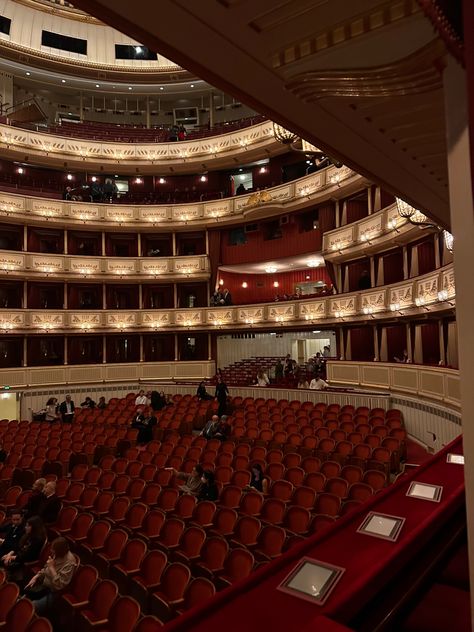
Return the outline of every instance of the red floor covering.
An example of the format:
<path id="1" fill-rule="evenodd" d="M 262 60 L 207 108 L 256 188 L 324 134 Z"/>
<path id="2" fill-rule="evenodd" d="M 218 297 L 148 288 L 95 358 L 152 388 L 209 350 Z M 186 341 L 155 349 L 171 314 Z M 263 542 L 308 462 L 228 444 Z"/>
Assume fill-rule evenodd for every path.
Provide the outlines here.
<path id="1" fill-rule="evenodd" d="M 350 513 L 325 530 L 290 550 L 287 554 L 219 594 L 206 605 L 191 611 L 167 625 L 165 629 L 182 632 L 231 632 L 272 630 L 272 632 L 300 632 L 321 614 L 342 622 L 350 621 L 357 611 L 383 589 L 384 585 L 409 562 L 426 539 L 426 534 L 442 528 L 464 503 L 463 467 L 446 463 L 446 452 L 462 453 L 462 440 L 458 438 L 427 462 L 376 496 L 360 510 Z M 322 607 L 275 590 L 302 556 L 307 556 L 340 566 L 346 569 L 337 587 Z M 356 533 L 368 510 L 405 517 L 405 523 L 396 543 Z M 407 489 L 412 480 L 444 486 L 440 503 L 406 497 Z M 317 632 L 323 632 L 325 628 L 320 626 Z"/>

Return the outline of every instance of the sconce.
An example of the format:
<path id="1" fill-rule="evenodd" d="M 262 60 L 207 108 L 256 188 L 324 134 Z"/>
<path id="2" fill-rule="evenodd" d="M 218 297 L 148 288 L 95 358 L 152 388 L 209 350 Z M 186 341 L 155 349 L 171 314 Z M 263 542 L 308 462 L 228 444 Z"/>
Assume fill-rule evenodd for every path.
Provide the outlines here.
<path id="1" fill-rule="evenodd" d="M 426 311 L 430 311 L 428 307 L 425 306 L 426 301 L 424 297 L 425 296 L 415 297 L 415 305 L 418 307 L 423 307 Z"/>
<path id="2" fill-rule="evenodd" d="M 336 319 L 341 319 L 339 320 L 344 321 L 344 311 L 340 310 L 342 311 L 335 311 L 334 315 Z"/>
<path id="3" fill-rule="evenodd" d="M 360 235 L 360 241 L 364 242 L 370 245 L 372 245 L 372 243 L 370 239 L 367 235 L 367 233 L 364 233 Z"/>
<path id="4" fill-rule="evenodd" d="M 310 199 L 310 187 L 307 185 L 301 188 L 300 195 L 302 197 L 307 197 L 307 199 Z"/>
<path id="5" fill-rule="evenodd" d="M 247 324 L 251 326 L 249 327 L 252 327 L 254 323 L 254 319 L 250 318 L 251 319 L 246 319 L 245 322 Z"/>
<path id="6" fill-rule="evenodd" d="M 446 290 L 442 290 L 438 292 L 438 301 L 441 302 L 447 302 L 449 305 L 454 306 L 454 304 L 453 302 L 448 300 L 448 291 Z"/>
<path id="7" fill-rule="evenodd" d="M 338 188 L 340 188 L 340 182 L 341 178 L 339 174 L 333 174 L 330 178 L 330 183 L 334 185 L 337 185 Z"/>
<path id="8" fill-rule="evenodd" d="M 399 302 L 394 302 L 396 303 L 390 303 L 390 311 L 395 312 L 397 311 L 400 315 L 403 315 L 402 311 L 400 311 L 400 307 L 401 307 Z"/>
<path id="9" fill-rule="evenodd" d="M 282 316 L 276 316 L 275 318 L 275 322 L 279 324 L 281 327 L 284 324 L 285 320 L 286 319 Z"/>
<path id="10" fill-rule="evenodd" d="M 398 228 L 398 223 L 396 219 L 394 218 L 393 218 L 389 220 L 387 225 L 390 231 L 391 230 L 395 230 L 396 233 L 400 233 L 400 231 Z"/>
<path id="11" fill-rule="evenodd" d="M 363 309 L 363 313 L 366 315 L 370 315 L 371 318 L 375 318 L 374 314 L 373 313 L 374 311 L 372 307 L 364 307 Z"/>
<path id="12" fill-rule="evenodd" d="M 239 143 L 242 148 L 247 149 L 248 143 L 248 139 L 246 138 L 242 138 Z"/>
<path id="13" fill-rule="evenodd" d="M 4 321 L 6 322 L 2 322 L 0 326 L 0 330 L 1 328 L 5 334 L 12 330 L 15 326 L 12 322 L 8 321 Z"/>

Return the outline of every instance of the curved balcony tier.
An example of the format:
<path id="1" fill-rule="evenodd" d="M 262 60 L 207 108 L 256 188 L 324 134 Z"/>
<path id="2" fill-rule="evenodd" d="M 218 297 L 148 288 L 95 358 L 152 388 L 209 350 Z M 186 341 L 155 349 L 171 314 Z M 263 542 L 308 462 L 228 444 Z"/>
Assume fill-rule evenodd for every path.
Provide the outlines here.
<path id="1" fill-rule="evenodd" d="M 291 182 L 257 192 L 209 202 L 169 205 L 145 205 L 99 204 L 84 202 L 72 202 L 0 192 L 0 213 L 3 220 L 13 223 L 44 224 L 46 219 L 49 225 L 72 226 L 99 229 L 111 227 L 115 230 L 149 230 L 150 226 L 157 226 L 164 230 L 192 230 L 197 227 L 210 227 L 259 219 L 312 206 L 328 199 L 350 194 L 369 184 L 367 180 L 347 167 L 337 168 L 331 166 Z"/>
<path id="2" fill-rule="evenodd" d="M 44 165 L 77 170 L 118 173 L 129 173 L 131 169 L 140 174 L 174 174 L 205 171 L 226 168 L 234 168 L 241 164 L 246 164 L 288 151 L 286 147 L 274 139 L 272 121 L 266 122 L 222 135 L 188 141 L 150 144 L 134 143 L 100 142 L 52 135 L 47 133 L 36 132 L 0 124 L 0 156 L 13 160 L 27 161 L 39 165 Z"/>
<path id="3" fill-rule="evenodd" d="M 157 279 L 171 281 L 208 279 L 210 275 L 209 259 L 206 255 L 194 256 L 152 257 L 91 257 L 66 255 L 18 253 L 10 251 L 0 251 L 0 273 L 6 274 L 8 278 L 36 279 L 61 280 L 83 279 L 104 280 L 114 282 L 118 279 L 135 280 L 147 280 Z"/>
<path id="4" fill-rule="evenodd" d="M 355 293 L 338 295 L 315 299 L 230 307 L 210 308 L 184 308 L 160 310 L 31 310 L 27 309 L 11 310 L 0 310 L 0 331 L 5 333 L 86 332 L 124 331 L 135 332 L 162 331 L 211 331 L 266 330 L 278 328 L 294 329 L 314 325 L 322 327 L 353 323 L 385 321 L 403 317 L 413 319 L 432 313 L 439 314 L 453 311 L 455 304 L 454 266 L 450 264 L 434 272 L 404 282 Z"/>

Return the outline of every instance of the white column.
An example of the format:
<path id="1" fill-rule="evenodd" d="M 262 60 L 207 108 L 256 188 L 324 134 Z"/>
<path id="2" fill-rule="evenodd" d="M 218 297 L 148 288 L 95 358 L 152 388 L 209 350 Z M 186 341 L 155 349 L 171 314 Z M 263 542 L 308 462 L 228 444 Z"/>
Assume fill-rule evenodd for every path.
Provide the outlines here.
<path id="1" fill-rule="evenodd" d="M 472 421 L 472 411 L 474 407 L 474 390 L 472 386 L 472 377 L 474 373 L 474 329 L 472 325 L 472 315 L 474 311 L 474 294 L 472 290 L 472 271 L 474 264 L 474 214 L 472 190 L 466 86 L 466 78 L 464 70 L 448 54 L 448 64 L 444 74 L 444 86 L 447 138 L 450 207 L 451 211 L 451 228 L 455 242 L 454 262 L 455 266 L 456 300 L 456 312 L 459 346 L 461 413 L 465 462 L 464 468 L 466 495 L 467 530 L 469 555 L 470 581 L 474 587 L 474 425 Z M 474 591 L 471 591 L 471 625 L 474 625 Z"/>
<path id="2" fill-rule="evenodd" d="M 338 199 L 336 200 L 335 201 L 335 227 L 338 228 L 340 227 L 340 206 L 339 199 Z"/>
<path id="3" fill-rule="evenodd" d="M 373 213 L 372 196 L 372 187 L 368 185 L 367 190 L 368 212 L 368 215 L 371 215 Z"/>
<path id="4" fill-rule="evenodd" d="M 404 245 L 402 249 L 403 259 L 403 279 L 406 280 L 409 278 L 408 254 L 408 249 L 406 245 Z"/>
<path id="5" fill-rule="evenodd" d="M 381 208 L 381 190 L 380 186 L 375 187 L 374 205 L 373 212 L 379 211 Z"/>

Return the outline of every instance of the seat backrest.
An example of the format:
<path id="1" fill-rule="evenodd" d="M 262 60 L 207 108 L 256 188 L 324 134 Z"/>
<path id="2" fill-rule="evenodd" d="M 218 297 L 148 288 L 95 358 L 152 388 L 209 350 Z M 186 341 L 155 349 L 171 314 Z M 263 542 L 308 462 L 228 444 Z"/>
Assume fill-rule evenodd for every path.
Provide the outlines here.
<path id="1" fill-rule="evenodd" d="M 158 618 L 152 615 L 147 615 L 142 617 L 134 628 L 134 632 L 157 632 L 158 629 L 164 625 Z"/>
<path id="2" fill-rule="evenodd" d="M 241 514 L 254 515 L 260 514 L 264 499 L 262 495 L 257 492 L 249 491 L 243 495 L 240 504 L 239 510 Z"/>
<path id="3" fill-rule="evenodd" d="M 105 542 L 104 547 L 104 553 L 109 557 L 116 558 L 120 557 L 123 549 L 127 541 L 128 537 L 127 533 L 121 529 L 113 529 L 109 534 Z"/>
<path id="4" fill-rule="evenodd" d="M 194 522 L 202 526 L 206 526 L 211 524 L 212 522 L 217 508 L 214 502 L 205 500 L 206 501 L 201 501 L 194 507 L 192 518 Z"/>
<path id="5" fill-rule="evenodd" d="M 102 520 L 97 520 L 92 526 L 90 530 L 87 538 L 87 542 L 93 546 L 96 547 L 102 546 L 104 543 L 111 530 L 111 525 L 108 521 Z"/>
<path id="6" fill-rule="evenodd" d="M 96 568 L 88 565 L 79 566 L 79 567 L 73 577 L 69 588 L 69 592 L 75 595 L 76 599 L 80 602 L 88 601 L 91 590 L 98 581 L 98 572 Z"/>
<path id="7" fill-rule="evenodd" d="M 269 498 L 264 501 L 262 506 L 261 515 L 261 519 L 273 524 L 280 524 L 282 523 L 286 507 L 285 503 L 280 499 L 273 498 Z"/>
<path id="8" fill-rule="evenodd" d="M 5 583 L 0 589 L 0 623 L 5 621 L 8 613 L 13 606 L 17 600 L 19 595 L 19 589 L 17 585 L 12 583 Z"/>
<path id="9" fill-rule="evenodd" d="M 184 597 L 184 609 L 189 609 L 202 603 L 208 600 L 214 596 L 216 591 L 213 583 L 208 579 L 200 577 L 192 580 L 187 586 Z"/>
<path id="10" fill-rule="evenodd" d="M 81 512 L 75 519 L 72 525 L 70 537 L 74 539 L 79 538 L 83 538 L 86 536 L 94 521 L 94 517 L 89 513 Z"/>
<path id="11" fill-rule="evenodd" d="M 267 556 L 274 557 L 280 554 L 286 538 L 286 533 L 283 528 L 273 525 L 267 525 L 261 531 L 258 538 L 258 548 Z"/>
<path id="12" fill-rule="evenodd" d="M 173 546 L 177 545 L 180 539 L 185 527 L 185 523 L 181 520 L 176 518 L 168 518 L 165 522 L 161 530 L 159 539 L 161 543 L 167 546 Z"/>
<path id="13" fill-rule="evenodd" d="M 98 619 L 107 619 L 112 605 L 118 594 L 118 588 L 116 583 L 110 580 L 102 580 L 95 585 L 90 594 L 89 607 Z"/>
<path id="14" fill-rule="evenodd" d="M 6 622 L 5 631 L 8 632 L 26 632 L 25 631 L 33 616 L 34 612 L 34 608 L 32 602 L 27 599 L 19 599 L 10 610 L 6 618 Z"/>
<path id="15" fill-rule="evenodd" d="M 254 557 L 248 550 L 241 548 L 236 548 L 231 550 L 225 562 L 225 575 L 233 582 L 243 579 L 251 573 L 254 563 Z"/>
<path id="16" fill-rule="evenodd" d="M 142 561 L 140 569 L 140 574 L 148 584 L 154 585 L 159 583 L 162 573 L 168 562 L 166 554 L 160 550 L 150 550 L 145 556 Z"/>
<path id="17" fill-rule="evenodd" d="M 177 501 L 175 507 L 175 513 L 180 517 L 184 519 L 190 518 L 192 516 L 194 509 L 196 505 L 196 497 L 189 494 L 182 494 Z"/>
<path id="18" fill-rule="evenodd" d="M 191 572 L 189 568 L 183 564 L 176 562 L 169 565 L 162 574 L 161 583 L 161 590 L 169 601 L 175 601 L 181 599 L 191 576 Z"/>
<path id="19" fill-rule="evenodd" d="M 198 556 L 201 549 L 206 538 L 206 534 L 204 530 L 196 526 L 190 526 L 184 531 L 180 540 L 180 549 L 189 557 L 194 557 Z"/>
<path id="20" fill-rule="evenodd" d="M 233 533 L 238 516 L 236 511 L 230 508 L 226 507 L 220 507 L 216 512 L 213 523 L 215 528 L 220 534 L 225 535 Z"/>
<path id="21" fill-rule="evenodd" d="M 136 600 L 128 596 L 120 596 L 115 601 L 110 609 L 108 626 L 115 632 L 132 632 L 132 631 L 138 620 L 140 615 L 140 607 Z"/>
<path id="22" fill-rule="evenodd" d="M 147 551 L 146 545 L 144 541 L 139 539 L 132 539 L 127 542 L 122 552 L 121 561 L 126 570 L 131 570 L 139 568 L 144 557 Z"/>
<path id="23" fill-rule="evenodd" d="M 215 536 L 207 538 L 201 550 L 201 559 L 209 569 L 213 570 L 215 569 L 222 568 L 225 559 L 229 550 L 229 546 L 226 540 L 223 538 Z"/>
<path id="24" fill-rule="evenodd" d="M 53 632 L 52 626 L 49 620 L 45 618 L 41 617 L 33 620 L 28 626 L 26 632 Z"/>

